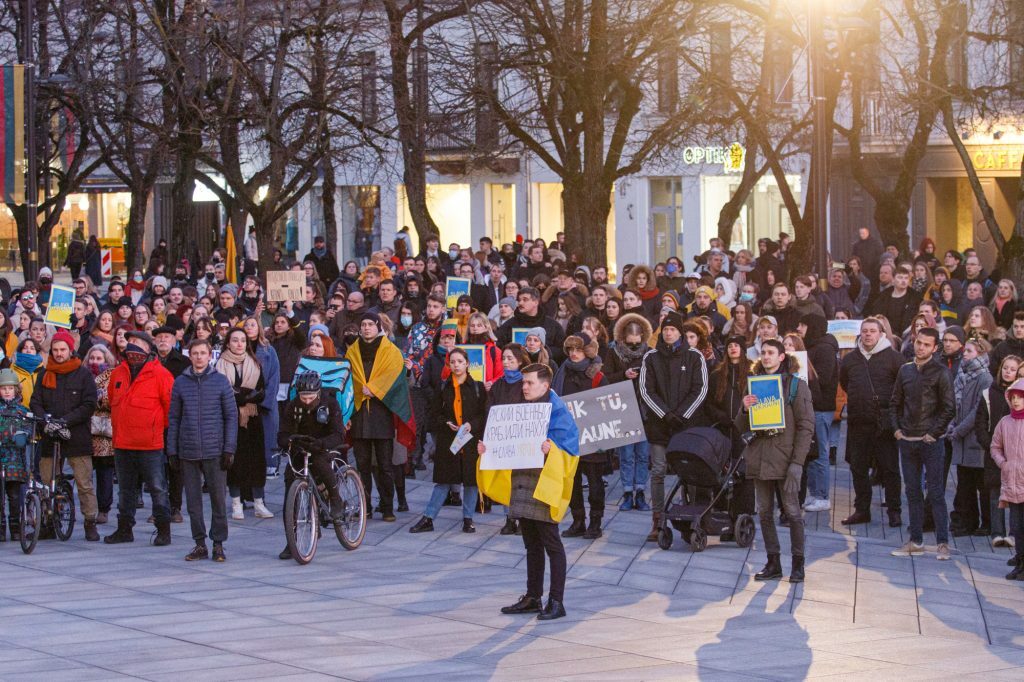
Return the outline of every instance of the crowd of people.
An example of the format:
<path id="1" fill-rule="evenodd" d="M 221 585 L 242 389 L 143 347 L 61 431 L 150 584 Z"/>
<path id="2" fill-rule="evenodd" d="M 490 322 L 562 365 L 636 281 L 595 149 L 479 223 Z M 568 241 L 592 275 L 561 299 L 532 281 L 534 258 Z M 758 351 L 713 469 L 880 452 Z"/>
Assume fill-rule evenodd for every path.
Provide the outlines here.
<path id="1" fill-rule="evenodd" d="M 18 500 L 30 475 L 50 476 L 49 432 L 30 472 L 16 452 L 17 417 L 29 411 L 62 420 L 71 433 L 62 449 L 77 488 L 86 540 L 96 541 L 117 496 L 117 527 L 104 542 L 129 542 L 144 492 L 151 495 L 156 545 L 166 545 L 186 503 L 195 545 L 188 560 L 212 557 L 223 562 L 229 519 L 273 518 L 264 496 L 267 478 L 278 475 L 292 435 L 306 436 L 320 480 L 330 478 L 325 453 L 349 445 L 369 499 L 383 523 L 409 511 L 404 482 L 432 465 L 433 494 L 409 532 L 430 533 L 443 505 L 461 507 L 464 533 L 475 533 L 474 518 L 500 505 L 477 488 L 480 441 L 490 406 L 547 401 L 621 381 L 632 381 L 643 419 L 646 441 L 578 458 L 563 537 L 599 538 L 607 504 L 652 517 L 651 542 L 664 524 L 668 448 L 674 435 L 694 427 L 715 427 L 731 440 L 733 458 L 744 458 L 744 479 L 729 502 L 730 515 L 758 514 L 768 561 L 756 579 L 778 579 L 783 573 L 776 523 L 790 527 L 793 582 L 804 580 L 804 513 L 829 513 L 841 422 L 846 420 L 846 448 L 855 491 L 855 512 L 840 521 L 848 526 L 872 521 L 872 485 L 883 486 L 886 521 L 897 528 L 909 509 L 909 540 L 894 555 L 923 554 L 923 532 L 935 530 L 937 559 L 949 559 L 949 535 L 990 536 L 994 546 L 1017 547 L 1011 579 L 1024 579 L 1024 356 L 1024 309 L 1013 281 L 985 272 L 975 251 L 938 253 L 930 238 L 906 254 L 861 230 L 849 259 L 817 277 L 790 268 L 788 236 L 758 241 L 758 252 L 731 250 L 715 238 L 688 270 L 680 258 L 623 267 L 614 284 L 604 264 L 578 263 L 561 232 L 555 242 L 519 238 L 498 248 L 485 236 L 474 249 L 428 237 L 415 257 L 405 229 L 391 247 L 340 266 L 320 236 L 307 256 L 292 262 L 277 252 L 275 266 L 305 273 L 302 300 L 272 301 L 247 249 L 240 282 L 230 282 L 223 249 L 200 267 L 184 259 L 169 263 L 164 241 L 154 250 L 147 268 L 105 285 L 76 271 L 71 329 L 54 329 L 43 318 L 54 276 L 48 268 L 11 295 L 0 311 L 0 456 L 6 474 L 7 530 L 19 534 Z M 509 612 L 560 616 L 564 562 L 556 515 L 530 495 L 537 480 L 513 476 L 502 535 L 522 534 L 531 561 L 529 591 Z M 768 374 L 782 376 L 786 429 L 751 431 L 748 377 Z M 833 320 L 860 320 L 856 344 L 844 348 L 829 330 Z M 473 378 L 464 344 L 484 347 L 483 377 Z M 552 564 L 552 588 L 546 608 L 539 588 L 545 553 Z M 452 301 L 447 296 L 448 277 L 468 278 L 471 291 Z M 606 500 L 606 478 L 618 469 L 623 497 Z M 950 511 L 944 494 L 951 465 L 956 465 L 956 496 Z M 568 428 L 551 440 L 574 455 Z M 214 509 L 209 534 L 202 514 L 204 493 Z M 468 425 L 471 440 L 453 446 L 462 425 Z"/>

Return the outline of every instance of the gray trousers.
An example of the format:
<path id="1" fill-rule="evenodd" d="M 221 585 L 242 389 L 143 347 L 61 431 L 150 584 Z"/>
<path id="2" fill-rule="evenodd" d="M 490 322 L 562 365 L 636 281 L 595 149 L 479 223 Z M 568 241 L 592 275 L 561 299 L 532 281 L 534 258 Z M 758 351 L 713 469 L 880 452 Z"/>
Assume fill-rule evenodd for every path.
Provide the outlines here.
<path id="1" fill-rule="evenodd" d="M 651 443 L 649 448 L 650 462 L 650 486 L 652 511 L 656 513 L 663 513 L 665 505 L 665 479 L 667 471 L 667 462 L 666 458 L 667 446 Z"/>
<path id="2" fill-rule="evenodd" d="M 205 479 L 211 503 L 212 517 L 210 537 L 214 543 L 221 543 L 228 538 L 228 528 L 226 508 L 226 500 L 227 472 L 221 470 L 219 459 L 190 460 L 180 459 L 188 513 L 190 520 L 192 535 L 196 544 L 205 544 L 207 532 L 204 516 L 202 487 Z"/>
<path id="3" fill-rule="evenodd" d="M 804 520 L 798 498 L 798 492 L 786 493 L 783 488 L 784 480 L 762 480 L 754 479 L 758 513 L 766 552 L 770 554 L 780 554 L 780 545 L 775 524 L 774 513 L 775 491 L 778 486 L 782 499 L 783 509 L 789 520 L 792 556 L 804 556 L 805 541 L 804 536 Z"/>

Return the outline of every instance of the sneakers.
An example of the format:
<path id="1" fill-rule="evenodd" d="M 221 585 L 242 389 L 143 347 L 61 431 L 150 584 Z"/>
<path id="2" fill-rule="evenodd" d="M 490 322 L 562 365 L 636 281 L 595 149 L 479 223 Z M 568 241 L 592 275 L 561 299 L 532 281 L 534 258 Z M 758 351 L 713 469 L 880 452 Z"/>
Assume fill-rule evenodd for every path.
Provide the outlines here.
<path id="1" fill-rule="evenodd" d="M 254 511 L 256 518 L 260 518 L 264 519 L 269 518 L 274 518 L 274 514 L 266 507 L 262 498 L 254 499 Z"/>
<path id="2" fill-rule="evenodd" d="M 651 511 L 650 505 L 646 502 L 645 497 L 644 490 L 639 489 L 634 492 L 634 508 L 638 511 L 646 512 Z"/>
<path id="3" fill-rule="evenodd" d="M 243 507 L 242 502 L 240 497 L 231 497 L 231 504 L 232 508 L 231 517 L 234 520 L 243 520 L 244 518 Z"/>
<path id="4" fill-rule="evenodd" d="M 185 558 L 186 561 L 206 560 L 209 556 L 209 552 L 205 544 L 197 544 Z"/>
<path id="5" fill-rule="evenodd" d="M 947 561 L 951 559 L 949 547 L 947 543 L 940 543 L 937 547 L 937 554 L 936 559 L 942 561 Z"/>
<path id="6" fill-rule="evenodd" d="M 212 558 L 214 562 L 221 563 L 225 562 L 226 558 L 223 547 L 222 543 L 214 543 L 213 546 Z"/>
<path id="7" fill-rule="evenodd" d="M 908 541 L 901 547 L 891 552 L 891 556 L 904 557 L 915 556 L 924 554 L 924 545 L 920 543 L 916 543 L 912 541 Z M 947 548 L 947 555 L 948 553 L 948 546 Z"/>
<path id="8" fill-rule="evenodd" d="M 180 509 L 172 509 L 171 512 L 171 519 L 170 519 L 172 523 L 183 523 L 183 517 L 181 513 Z"/>
<path id="9" fill-rule="evenodd" d="M 992 547 L 1009 547 L 1010 545 L 1006 537 L 999 536 L 995 536 L 992 540 Z"/>
<path id="10" fill-rule="evenodd" d="M 634 500 L 632 491 L 626 491 L 623 495 L 623 500 L 619 508 L 620 511 L 628 511 L 634 509 Z"/>
<path id="11" fill-rule="evenodd" d="M 830 511 L 831 507 L 830 499 L 819 499 L 815 498 L 812 504 L 805 504 L 804 509 L 808 512 L 825 512 Z"/>
<path id="12" fill-rule="evenodd" d="M 817 497 L 808 494 L 805 499 L 805 501 L 802 508 L 806 511 L 811 511 L 811 507 L 817 502 Z"/>

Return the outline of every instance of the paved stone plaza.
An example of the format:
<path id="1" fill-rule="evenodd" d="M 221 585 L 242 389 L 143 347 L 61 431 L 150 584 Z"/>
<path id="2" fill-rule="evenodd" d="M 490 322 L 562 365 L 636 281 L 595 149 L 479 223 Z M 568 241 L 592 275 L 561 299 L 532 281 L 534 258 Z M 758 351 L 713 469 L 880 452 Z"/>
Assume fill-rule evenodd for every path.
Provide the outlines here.
<path id="1" fill-rule="evenodd" d="M 810 515 L 808 582 L 798 587 L 782 581 L 759 585 L 750 578 L 766 559 L 758 541 L 750 551 L 712 541 L 705 552 L 693 555 L 679 538 L 668 552 L 640 542 L 649 527 L 649 514 L 617 511 L 618 482 L 611 478 L 605 536 L 598 541 L 566 540 L 570 566 L 566 598 L 569 617 L 549 623 L 498 614 L 498 609 L 521 595 L 526 578 L 521 538 L 497 535 L 503 519 L 496 513 L 477 518 L 477 534 L 463 535 L 458 509 L 444 508 L 433 534 L 411 535 L 406 531 L 428 499 L 430 483 L 410 482 L 411 513 L 399 515 L 398 523 L 371 522 L 364 547 L 348 553 L 329 534 L 309 567 L 276 559 L 284 541 L 280 518 L 232 522 L 227 564 L 187 563 L 181 558 L 192 547 L 187 523 L 173 526 L 174 544 L 166 549 L 146 545 L 153 527 L 140 522 L 135 545 L 85 544 L 79 524 L 72 542 L 45 541 L 28 557 L 13 544 L 0 545 L 0 680 L 86 680 L 91 679 L 204 680 L 274 678 L 399 679 L 712 679 L 836 677 L 913 680 L 957 677 L 1018 680 L 1024 677 L 1024 584 L 1004 581 L 1008 550 L 993 550 L 985 538 L 959 539 L 953 561 L 937 562 L 933 554 L 911 560 L 888 556 L 904 534 L 876 523 L 849 534 L 836 521 L 849 513 L 848 471 L 841 465 L 835 481 L 834 512 Z M 282 482 L 270 482 L 271 508 L 280 510 Z"/>

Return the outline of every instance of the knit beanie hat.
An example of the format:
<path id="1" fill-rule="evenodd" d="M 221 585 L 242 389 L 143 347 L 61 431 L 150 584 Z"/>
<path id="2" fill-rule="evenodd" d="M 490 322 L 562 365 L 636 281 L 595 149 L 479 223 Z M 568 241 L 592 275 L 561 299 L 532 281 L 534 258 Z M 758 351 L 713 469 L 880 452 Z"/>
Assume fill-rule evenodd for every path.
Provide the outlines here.
<path id="1" fill-rule="evenodd" d="M 962 346 L 966 341 L 966 334 L 963 328 L 957 325 L 947 326 L 942 335 L 953 335 L 960 343 Z"/>

